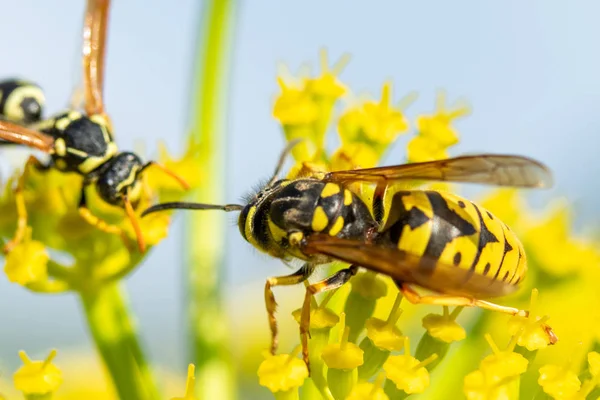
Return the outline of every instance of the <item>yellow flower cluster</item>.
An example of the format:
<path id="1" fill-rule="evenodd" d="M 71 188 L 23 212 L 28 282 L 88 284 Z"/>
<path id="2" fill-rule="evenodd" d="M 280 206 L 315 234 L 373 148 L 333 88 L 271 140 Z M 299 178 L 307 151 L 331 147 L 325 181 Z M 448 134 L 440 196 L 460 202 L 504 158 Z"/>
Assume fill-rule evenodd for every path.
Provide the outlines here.
<path id="1" fill-rule="evenodd" d="M 79 291 L 89 290 L 92 286 L 116 281 L 125 276 L 137 266 L 143 257 L 135 245 L 135 233 L 123 209 L 103 203 L 92 187 L 86 189 L 88 204 L 93 214 L 122 233 L 120 235 L 103 231 L 85 221 L 78 212 L 78 203 L 82 188 L 82 178 L 75 174 L 66 174 L 53 169 L 40 171 L 33 163 L 27 163 L 23 172 L 8 180 L 0 197 L 0 235 L 8 245 L 4 270 L 9 280 L 37 292 L 59 292 L 69 290 Z M 150 203 L 158 200 L 165 201 L 180 199 L 185 193 L 176 182 L 162 171 L 151 167 L 143 174 L 143 195 L 137 207 L 137 217 Z M 197 145 L 192 142 L 182 159 L 176 160 L 169 157 L 165 149 L 161 147 L 161 162 L 165 164 L 174 172 L 194 184 L 198 184 Z M 170 219 L 167 214 L 157 214 L 139 220 L 144 239 L 150 247 L 166 237 Z M 70 255 L 73 263 L 64 265 L 49 255 L 59 253 Z M 23 235 L 14 242 L 9 242 L 22 222 L 26 224 Z M 17 194 L 14 189 L 20 179 L 22 184 Z M 26 216 L 25 220 L 18 220 L 18 215 Z"/>
<path id="2" fill-rule="evenodd" d="M 371 272 L 360 272 L 352 279 L 350 291 L 339 290 L 338 299 L 330 303 L 331 292 L 319 306 L 315 301 L 311 313 L 310 339 L 308 344 L 312 383 L 324 399 L 383 398 L 403 398 L 410 394 L 425 392 L 430 383 L 430 372 L 437 368 L 450 372 L 449 376 L 461 372 L 478 358 L 463 357 L 475 348 L 460 320 L 463 307 L 443 308 L 441 314 L 430 313 L 421 318 L 423 332 L 413 356 L 408 339 L 396 325 L 402 313 L 400 306 L 402 299 L 389 280 Z M 406 162 L 420 162 L 447 158 L 449 148 L 458 143 L 459 135 L 454 126 L 456 120 L 470 113 L 470 107 L 463 101 L 448 106 L 444 92 L 439 93 L 433 114 L 418 116 L 413 124 L 404 116 L 404 108 L 416 97 L 411 93 L 394 106 L 391 82 L 384 83 L 379 100 L 362 99 L 351 102 L 336 115 L 337 101 L 350 91 L 339 79 L 340 65 L 330 68 L 322 63 L 322 74 L 315 77 L 305 76 L 295 81 L 287 76 L 278 78 L 282 90 L 275 103 L 273 115 L 280 121 L 286 140 L 301 139 L 303 144 L 293 154 L 296 161 L 288 176 L 292 178 L 306 175 L 319 176 L 326 171 L 374 167 L 378 165 L 389 148 L 401 134 L 414 133 L 408 142 Z M 478 370 L 460 375 L 461 387 L 452 386 L 455 394 L 462 390 L 469 399 L 508 399 L 518 395 L 521 379 L 529 379 L 541 359 L 545 359 L 547 345 L 556 343 L 557 337 L 547 324 L 549 311 L 545 297 L 539 301 L 536 287 L 544 288 L 544 296 L 557 281 L 549 281 L 583 272 L 577 261 L 583 260 L 583 265 L 599 264 L 600 258 L 590 241 L 575 239 L 569 230 L 565 207 L 542 219 L 532 218 L 515 191 L 498 190 L 482 204 L 515 230 L 523 240 L 530 262 L 530 278 L 524 288 L 533 292 L 528 305 L 521 291 L 512 298 L 521 307 L 529 306 L 529 315 L 509 317 L 484 313 L 477 317 L 479 331 L 484 328 L 511 339 L 505 350 L 500 350 L 487 334 L 493 353 L 481 360 Z M 325 134 L 335 128 L 339 137 L 339 147 L 328 152 Z M 417 316 L 411 308 L 405 322 L 412 337 Z M 374 191 L 359 184 L 357 190 L 367 201 Z M 462 360 L 448 351 L 453 342 L 458 344 Z M 546 368 L 544 382 L 558 376 L 553 370 Z M 327 90 L 317 91 L 315 82 L 327 82 Z M 330 341 L 330 332 L 339 334 L 339 341 Z M 380 313 L 385 308 L 389 313 L 387 318 Z M 340 313 L 342 321 L 337 324 L 336 313 Z M 449 394 L 435 389 L 436 395 Z M 475 353 L 483 355 L 480 346 Z M 453 369 L 454 362 L 462 366 Z M 592 376 L 587 382 L 595 382 Z"/>

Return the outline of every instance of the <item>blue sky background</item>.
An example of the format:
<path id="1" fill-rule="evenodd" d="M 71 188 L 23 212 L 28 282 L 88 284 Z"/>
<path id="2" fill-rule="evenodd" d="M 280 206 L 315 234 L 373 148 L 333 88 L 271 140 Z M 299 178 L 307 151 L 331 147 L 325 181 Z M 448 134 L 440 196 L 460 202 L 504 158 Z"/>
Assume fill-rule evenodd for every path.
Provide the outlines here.
<path id="1" fill-rule="evenodd" d="M 276 63 L 284 60 L 294 71 L 307 60 L 316 66 L 319 47 L 326 46 L 333 61 L 344 52 L 352 52 L 353 60 L 340 77 L 356 92 L 368 91 L 378 96 L 383 80 L 393 80 L 395 100 L 414 89 L 421 95 L 408 112 L 409 116 L 431 111 L 437 88 L 446 88 L 450 100 L 465 96 L 473 106 L 473 115 L 457 124 L 463 140 L 455 152 L 504 152 L 525 154 L 546 162 L 555 173 L 556 188 L 535 198 L 542 205 L 555 195 L 567 196 L 576 207 L 577 217 L 589 227 L 597 226 L 600 215 L 597 208 L 600 132 L 600 57 L 598 49 L 600 3 L 589 0 L 570 3 L 551 1 L 388 1 L 362 2 L 305 0 L 294 2 L 255 0 L 238 8 L 228 121 L 229 153 L 227 188 L 230 201 L 235 201 L 255 183 L 270 173 L 283 143 L 278 125 L 270 115 L 276 89 Z M 160 138 L 178 150 L 188 129 L 197 28 L 201 10 L 201 1 L 156 2 L 115 0 L 111 14 L 106 83 L 106 102 L 121 149 L 132 149 L 143 143 L 151 156 Z M 3 0 L 0 30 L 0 77 L 19 75 L 39 82 L 46 92 L 50 114 L 66 106 L 80 75 L 79 53 L 83 1 Z M 143 267 L 129 279 L 132 300 L 154 359 L 173 367 L 185 366 L 181 333 L 181 217 L 170 237 L 152 254 Z M 3 364 L 16 365 L 18 348 L 40 353 L 51 347 L 66 349 L 89 345 L 76 300 L 71 296 L 44 297 L 31 294 L 1 278 L 0 285 L 0 359 Z M 258 302 L 265 277 L 286 272 L 279 262 L 257 255 L 232 226 L 228 231 L 228 288 L 249 287 Z M 387 162 L 400 162 L 404 153 L 400 145 L 390 155 Z M 248 299 L 236 298 L 230 290 L 233 305 Z"/>

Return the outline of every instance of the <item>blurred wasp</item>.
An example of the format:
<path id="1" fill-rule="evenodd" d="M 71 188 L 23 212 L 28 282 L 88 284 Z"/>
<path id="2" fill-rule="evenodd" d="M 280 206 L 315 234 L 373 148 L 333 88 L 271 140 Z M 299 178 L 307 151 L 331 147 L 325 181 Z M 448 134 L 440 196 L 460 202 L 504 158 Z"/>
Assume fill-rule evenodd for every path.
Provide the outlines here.
<path id="1" fill-rule="evenodd" d="M 430 190 L 394 190 L 394 184 L 408 180 L 480 183 L 531 188 L 550 187 L 552 178 L 548 169 L 537 161 L 520 156 L 487 154 L 466 156 L 428 162 L 323 173 L 319 176 L 290 179 L 278 179 L 284 159 L 295 143 L 290 143 L 281 156 L 273 177 L 247 204 L 214 205 L 180 202 L 158 204 L 143 211 L 142 216 L 161 210 L 182 209 L 241 211 L 238 221 L 241 236 L 256 248 L 272 256 L 286 260 L 297 258 L 305 262 L 301 268 L 291 275 L 268 278 L 265 287 L 265 299 L 272 336 L 271 352 L 275 353 L 277 346 L 276 302 L 272 290 L 274 286 L 297 284 L 306 280 L 318 265 L 335 261 L 348 262 L 350 266 L 317 283 L 308 285 L 302 310 L 300 327 L 304 359 L 308 362 L 308 335 L 311 297 L 318 293 L 338 288 L 349 280 L 360 267 L 390 276 L 411 303 L 456 306 L 475 306 L 514 315 L 527 316 L 527 311 L 499 305 L 481 299 L 505 295 L 516 290 L 526 271 L 526 258 L 522 244 L 508 226 L 481 207 L 454 194 Z M 354 181 L 377 184 L 371 211 L 368 206 L 351 188 Z M 421 296 L 414 287 L 420 287 L 436 293 L 431 295 Z M 551 344 L 557 340 L 548 326 L 547 331 Z"/>
<path id="2" fill-rule="evenodd" d="M 144 163 L 135 153 L 119 151 L 112 135 L 112 125 L 105 111 L 102 97 L 106 34 L 110 0 L 88 0 L 84 21 L 83 40 L 84 113 L 74 110 L 68 110 L 46 120 L 40 120 L 43 102 L 43 95 L 37 86 L 26 81 L 8 80 L 0 83 L 0 112 L 3 118 L 0 122 L 0 139 L 13 143 L 26 145 L 52 155 L 50 165 L 44 165 L 32 156 L 27 162 L 41 169 L 55 168 L 61 171 L 77 173 L 83 176 L 83 184 L 79 205 L 79 213 L 86 221 L 104 231 L 122 235 L 121 229 L 94 216 L 87 207 L 85 188 L 94 184 L 99 196 L 109 204 L 123 207 L 134 228 L 139 250 L 143 252 L 146 246 L 134 210 L 142 194 L 140 178 L 145 169 L 153 165 L 158 167 L 177 180 L 187 189 L 187 183 L 154 161 Z M 26 213 L 20 209 L 18 227 L 14 238 L 5 248 L 6 252 L 23 237 L 26 227 Z M 21 196 L 22 188 L 18 186 L 16 196 Z"/>
<path id="3" fill-rule="evenodd" d="M 0 81 L 0 119 L 13 122 L 22 125 L 26 125 L 39 122 L 42 117 L 45 98 L 43 91 L 36 83 L 14 78 Z"/>

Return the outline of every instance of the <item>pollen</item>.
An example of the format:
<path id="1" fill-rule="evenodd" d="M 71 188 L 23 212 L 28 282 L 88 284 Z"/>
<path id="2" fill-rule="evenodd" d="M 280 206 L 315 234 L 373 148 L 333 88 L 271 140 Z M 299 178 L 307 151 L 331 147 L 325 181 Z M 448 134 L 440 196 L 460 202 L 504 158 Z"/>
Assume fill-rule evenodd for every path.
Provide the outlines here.
<path id="1" fill-rule="evenodd" d="M 328 217 L 324 210 L 321 206 L 319 206 L 315 208 L 315 209 L 312 221 L 312 227 L 313 231 L 318 232 L 320 232 L 324 230 L 327 226 L 329 222 Z"/>
<path id="2" fill-rule="evenodd" d="M 300 351 L 300 346 L 297 346 L 291 354 L 267 355 L 265 360 L 259 365 L 258 373 L 260 385 L 267 387 L 272 392 L 285 392 L 300 387 L 308 376 L 308 371 L 304 362 L 296 357 Z"/>
<path id="3" fill-rule="evenodd" d="M 61 370 L 51 362 L 57 354 L 56 350 L 52 350 L 48 357 L 42 361 L 31 361 L 24 351 L 20 351 L 19 355 L 22 360 L 24 365 L 16 371 L 13 378 L 15 387 L 26 395 L 45 395 L 56 391 L 62 383 L 63 379 Z"/>

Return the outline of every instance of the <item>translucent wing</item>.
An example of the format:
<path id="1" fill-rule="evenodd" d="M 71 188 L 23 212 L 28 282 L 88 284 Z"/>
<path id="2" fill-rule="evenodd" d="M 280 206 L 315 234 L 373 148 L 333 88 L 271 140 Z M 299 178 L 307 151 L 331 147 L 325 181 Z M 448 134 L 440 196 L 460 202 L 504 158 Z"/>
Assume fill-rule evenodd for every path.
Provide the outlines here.
<path id="1" fill-rule="evenodd" d="M 552 187 L 552 175 L 548 168 L 540 162 L 524 156 L 483 154 L 479 155 L 464 156 L 435 161 L 374 168 L 331 172 L 326 175 L 324 179 L 345 182 L 356 181 L 371 182 L 381 184 L 390 184 L 395 181 L 406 180 L 447 181 L 453 182 L 476 183 L 496 185 L 535 188 Z"/>
<path id="2" fill-rule="evenodd" d="M 31 147 L 36 148 L 47 153 L 52 153 L 54 150 L 54 138 L 37 131 L 6 121 L 0 121 L 0 139 L 13 143 L 25 145 Z"/>
<path id="3" fill-rule="evenodd" d="M 83 34 L 83 74 L 84 86 L 85 110 L 88 115 L 100 114 L 104 114 L 103 92 L 104 68 L 107 24 L 110 5 L 110 0 L 88 0 L 86 10 Z"/>
<path id="4" fill-rule="evenodd" d="M 422 287 L 439 293 L 480 298 L 503 296 L 516 290 L 517 286 L 458 267 L 442 263 L 435 259 L 428 257 L 421 257 L 396 248 L 386 247 L 374 244 L 334 237 L 327 235 L 312 235 L 307 238 L 302 250 L 308 254 L 319 254 L 326 255 L 341 261 L 358 265 L 367 269 L 387 275 L 395 280 L 416 284 Z"/>

